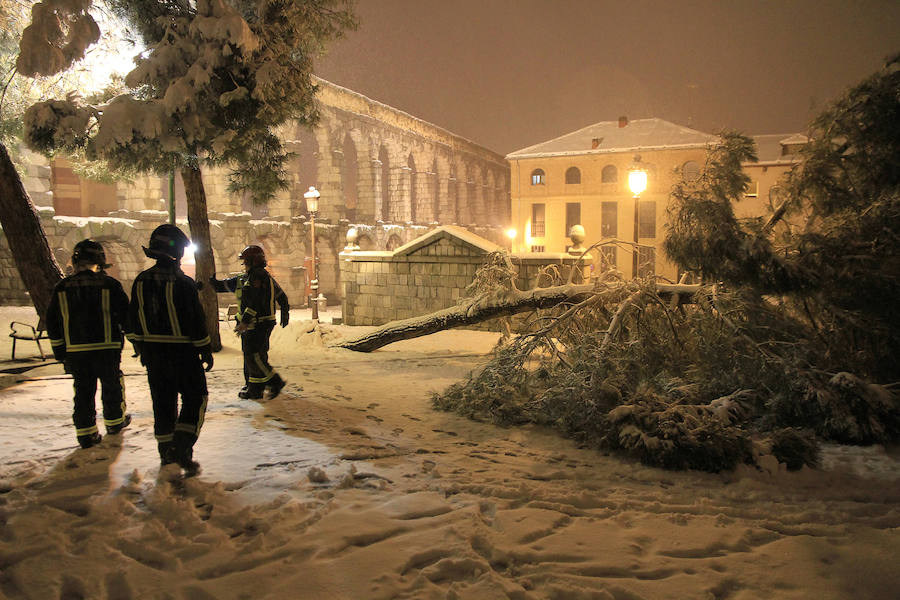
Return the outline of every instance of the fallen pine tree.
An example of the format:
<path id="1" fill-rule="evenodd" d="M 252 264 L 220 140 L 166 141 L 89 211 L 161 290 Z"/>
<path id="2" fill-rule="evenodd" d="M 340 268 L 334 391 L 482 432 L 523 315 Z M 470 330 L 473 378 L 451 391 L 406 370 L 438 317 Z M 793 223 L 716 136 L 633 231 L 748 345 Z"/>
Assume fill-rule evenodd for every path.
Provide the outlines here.
<path id="1" fill-rule="evenodd" d="M 523 291 L 515 290 L 503 290 L 496 294 L 484 294 L 445 309 L 417 317 L 390 322 L 366 335 L 338 344 L 339 347 L 361 352 L 369 352 L 398 341 L 429 335 L 447 329 L 474 325 L 493 319 L 541 309 L 549 309 L 557 306 L 584 302 L 599 295 L 608 294 L 613 287 L 599 281 L 595 283 L 560 285 Z M 673 285 L 661 284 L 657 286 L 658 297 L 666 299 L 677 298 L 678 302 L 688 302 L 699 289 L 699 285 Z"/>

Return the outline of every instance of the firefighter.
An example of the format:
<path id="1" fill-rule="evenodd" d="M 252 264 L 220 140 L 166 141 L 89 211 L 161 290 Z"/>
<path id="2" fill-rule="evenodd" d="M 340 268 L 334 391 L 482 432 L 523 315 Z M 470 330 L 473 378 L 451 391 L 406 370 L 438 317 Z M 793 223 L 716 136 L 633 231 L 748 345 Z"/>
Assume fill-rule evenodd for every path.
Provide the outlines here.
<path id="1" fill-rule="evenodd" d="M 269 339 L 275 324 L 275 304 L 280 307 L 280 325 L 284 327 L 288 325 L 290 308 L 286 294 L 266 269 L 267 263 L 263 249 L 256 245 L 248 245 L 239 255 L 245 270 L 244 274 L 223 280 L 210 277 L 210 282 L 218 292 L 234 291 L 238 301 L 238 310 L 236 331 L 241 337 L 241 343 L 244 360 L 244 374 L 245 384 L 238 394 L 240 398 L 260 400 L 266 388 L 270 391 L 270 400 L 280 393 L 286 382 L 271 366 L 268 361 Z"/>
<path id="2" fill-rule="evenodd" d="M 72 374 L 74 381 L 74 405 L 73 418 L 78 442 L 82 448 L 90 448 L 102 440 L 96 422 L 95 396 L 99 378 L 104 422 L 108 436 L 117 434 L 130 424 L 131 416 L 126 413 L 124 382 L 120 367 L 123 338 L 127 317 L 128 299 L 120 283 L 102 271 L 109 267 L 102 244 L 86 238 L 75 245 L 71 261 L 73 273 L 63 279 L 55 286 L 45 319 L 54 357 L 64 363 L 66 372 Z"/>
<path id="3" fill-rule="evenodd" d="M 180 264 L 184 251 L 190 244 L 186 235 L 174 225 L 164 224 L 154 229 L 144 253 L 157 263 L 138 275 L 133 284 L 129 313 L 132 330 L 128 335 L 146 368 L 154 414 L 154 430 L 162 466 L 176 462 L 189 477 L 199 472 L 199 464 L 193 460 L 193 449 L 203 423 L 207 404 L 207 385 L 205 373 L 213 367 L 213 360 L 204 312 L 200 303 L 195 282 L 181 271 Z M 180 411 L 177 406 L 179 393 L 181 397 Z"/>

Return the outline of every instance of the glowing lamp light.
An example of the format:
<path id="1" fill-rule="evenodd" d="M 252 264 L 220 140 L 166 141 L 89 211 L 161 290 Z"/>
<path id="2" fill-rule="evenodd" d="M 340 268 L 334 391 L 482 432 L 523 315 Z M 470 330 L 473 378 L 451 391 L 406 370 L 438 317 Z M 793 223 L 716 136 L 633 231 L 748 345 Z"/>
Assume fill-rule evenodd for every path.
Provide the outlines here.
<path id="1" fill-rule="evenodd" d="M 506 231 L 506 233 L 507 237 L 511 239 L 515 239 L 517 234 L 517 233 L 516 229 L 512 228 L 511 228 Z"/>
<path id="2" fill-rule="evenodd" d="M 191 242 L 188 246 L 187 245 L 186 252 L 192 255 L 196 253 L 198 249 L 198 247 L 195 243 Z"/>
<path id="3" fill-rule="evenodd" d="M 640 160 L 640 156 L 636 155 L 633 163 L 628 172 L 628 186 L 634 197 L 638 197 L 641 193 L 645 191 L 647 187 L 648 179 L 647 171 L 641 166 Z"/>
<path id="4" fill-rule="evenodd" d="M 304 199 L 306 200 L 307 210 L 312 213 L 316 213 L 318 208 L 318 200 L 321 194 L 314 186 L 310 186 L 307 192 L 304 193 Z"/>

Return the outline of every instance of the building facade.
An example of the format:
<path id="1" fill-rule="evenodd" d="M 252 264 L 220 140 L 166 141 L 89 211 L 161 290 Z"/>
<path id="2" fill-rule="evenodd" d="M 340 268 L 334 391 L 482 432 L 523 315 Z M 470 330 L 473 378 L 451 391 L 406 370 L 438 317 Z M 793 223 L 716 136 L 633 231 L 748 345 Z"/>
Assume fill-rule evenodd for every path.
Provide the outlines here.
<path id="1" fill-rule="evenodd" d="M 508 244 L 502 232 L 509 222 L 509 167 L 504 157 L 439 127 L 357 93 L 317 78 L 320 122 L 313 130 L 290 123 L 279 132 L 294 156 L 287 168 L 293 185 L 264 206 L 254 206 L 245 198 L 228 192 L 228 168 L 210 168 L 202 170 L 217 269 L 221 275 L 242 270 L 236 255 L 249 243 L 263 246 L 274 274 L 288 290 L 293 305 L 304 305 L 312 254 L 309 216 L 303 194 L 313 185 L 322 193 L 315 221 L 320 290 L 332 304 L 341 301 L 339 253 L 345 248 L 347 230 L 352 227 L 360 234 L 357 243 L 362 250 L 392 250 L 441 225 L 458 225 L 488 239 Z M 37 209 L 52 249 L 61 265 L 65 265 L 76 242 L 88 236 L 103 242 L 125 287 L 146 264 L 141 248 L 154 227 L 168 219 L 169 178 L 142 174 L 130 182 L 103 186 L 78 177 L 66 161 L 48 161 L 33 153 L 23 183 Z M 0 303 L 28 303 L 28 299 L 9 252 L 5 238 L 0 231 Z M 177 173 L 174 182 L 177 223 L 187 232 L 184 187 Z M 185 257 L 185 272 L 191 273 L 193 257 Z"/>
<path id="2" fill-rule="evenodd" d="M 615 268 L 626 277 L 654 275 L 673 281 L 678 280 L 677 268 L 667 260 L 661 249 L 667 227 L 666 217 L 672 185 L 683 179 L 698 179 L 705 165 L 708 151 L 719 139 L 715 136 L 655 118 L 630 121 L 623 116 L 616 121 L 601 122 L 551 140 L 516 151 L 508 155 L 511 172 L 511 216 L 513 251 L 564 252 L 570 245 L 569 234 L 573 225 L 583 225 L 585 232 L 585 246 L 601 243 L 602 247 L 594 251 L 595 268 Z M 778 192 L 780 180 L 796 160 L 796 151 L 805 141 L 804 136 L 759 136 L 760 163 L 747 163 L 745 168 L 752 181 L 746 200 L 735 211 L 739 217 L 762 215 L 767 207 L 770 194 Z M 636 199 L 628 187 L 628 173 L 635 166 L 647 172 L 647 188 Z"/>

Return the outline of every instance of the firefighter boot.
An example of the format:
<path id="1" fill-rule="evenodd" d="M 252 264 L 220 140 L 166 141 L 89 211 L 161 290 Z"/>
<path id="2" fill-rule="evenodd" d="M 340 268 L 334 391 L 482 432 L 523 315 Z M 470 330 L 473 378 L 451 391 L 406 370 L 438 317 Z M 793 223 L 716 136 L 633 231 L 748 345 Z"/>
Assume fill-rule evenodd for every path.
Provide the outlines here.
<path id="1" fill-rule="evenodd" d="M 174 452 L 174 448 L 170 442 L 158 442 L 158 448 L 161 464 L 162 467 L 175 462 Z"/>
<path id="2" fill-rule="evenodd" d="M 90 448 L 100 443 L 103 437 L 97 432 L 88 435 L 78 436 L 78 441 L 82 449 Z"/>
<path id="3" fill-rule="evenodd" d="M 192 448 L 188 448 L 176 446 L 172 450 L 171 455 L 174 461 L 183 469 L 185 477 L 192 477 L 200 473 L 200 464 L 192 459 Z"/>
<path id="4" fill-rule="evenodd" d="M 132 418 L 130 414 L 125 414 L 122 423 L 107 428 L 107 435 L 114 435 L 119 433 L 130 425 Z"/>
<path id="5" fill-rule="evenodd" d="M 242 390 L 238 392 L 238 396 L 243 399 L 260 400 L 263 398 L 264 386 L 257 384 L 249 384 L 246 389 L 242 389 Z"/>
<path id="6" fill-rule="evenodd" d="M 272 381 L 268 386 L 270 393 L 269 399 L 273 399 L 278 396 L 286 384 L 286 382 L 279 374 L 275 374 Z"/>

